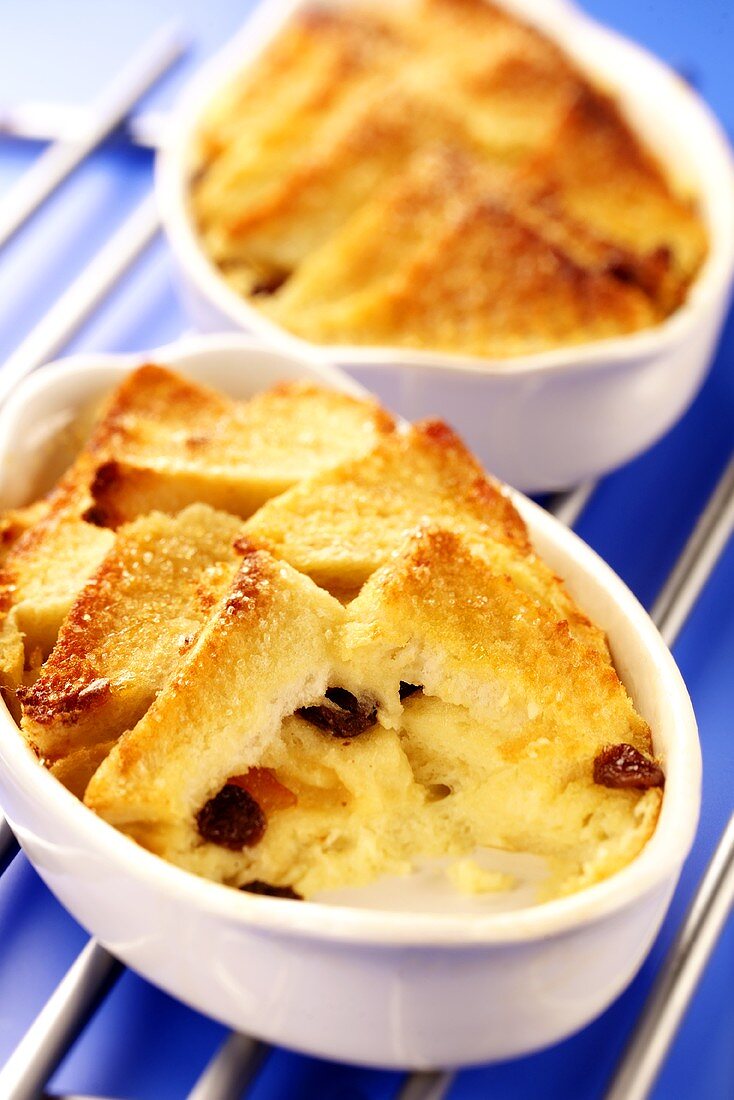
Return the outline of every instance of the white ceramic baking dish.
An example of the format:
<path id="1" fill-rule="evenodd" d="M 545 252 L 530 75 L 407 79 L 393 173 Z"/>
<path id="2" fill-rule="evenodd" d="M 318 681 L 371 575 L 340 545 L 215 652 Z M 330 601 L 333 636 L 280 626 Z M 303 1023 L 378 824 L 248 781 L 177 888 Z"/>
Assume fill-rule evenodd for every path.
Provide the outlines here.
<path id="1" fill-rule="evenodd" d="M 663 759 L 668 779 L 657 831 L 639 857 L 617 875 L 575 896 L 536 906 L 512 900 L 467 901 L 450 912 L 440 899 L 396 908 L 394 883 L 387 908 L 375 907 L 375 893 L 354 892 L 353 905 L 294 902 L 248 895 L 200 879 L 158 859 L 94 816 L 38 764 L 3 705 L 0 710 L 0 802 L 23 848 L 47 884 L 73 915 L 119 958 L 171 994 L 231 1026 L 279 1044 L 337 1060 L 403 1068 L 462 1065 L 518 1055 L 556 1041 L 592 1020 L 628 984 L 640 965 L 660 925 L 696 828 L 700 796 L 700 759 L 694 714 L 677 667 L 646 613 L 612 571 L 572 533 L 536 505 L 517 494 L 516 499 L 539 551 L 564 578 L 584 609 L 607 630 L 619 672 L 654 733 L 655 750 Z M 137 356 L 78 356 L 40 370 L 22 385 L 0 413 L 0 508 L 25 502 L 42 473 L 59 433 L 142 359 Z M 241 335 L 185 340 L 146 355 L 241 398 L 284 378 L 307 377 L 352 393 L 356 385 L 332 368 L 263 348 Z"/>
<path id="2" fill-rule="evenodd" d="M 590 19 L 566 0 L 502 0 L 507 5 L 548 32 L 619 98 L 633 122 L 672 173 L 697 193 L 710 238 L 710 253 L 682 308 L 658 327 L 633 335 L 507 361 L 477 359 L 388 348 L 324 347 L 321 354 L 343 367 L 403 415 L 413 418 L 439 413 L 454 423 L 487 466 L 508 482 L 529 492 L 566 488 L 614 468 L 649 446 L 677 420 L 698 390 L 709 365 L 725 313 L 734 265 L 734 174 L 728 142 L 709 110 L 685 83 L 650 54 Z M 187 192 L 192 138 L 203 110 L 217 90 L 257 57 L 293 11 L 310 0 L 268 0 L 226 47 L 200 71 L 182 98 L 158 162 L 156 194 L 190 318 L 203 331 L 246 330 L 297 352 L 304 344 L 268 320 L 229 287 L 201 249 L 189 213 Z"/>
<path id="3" fill-rule="evenodd" d="M 294 903 L 245 895 L 199 880 L 155 858 L 93 816 L 36 763 L 6 711 L 0 714 L 0 789 L 2 804 L 23 846 L 45 880 L 71 912 L 121 959 L 176 996 L 233 1026 L 272 1041 L 333 1058 L 385 1066 L 461 1065 L 526 1052 L 563 1037 L 600 1012 L 634 975 L 662 919 L 695 829 L 699 802 L 700 764 L 694 716 L 675 664 L 643 610 L 612 572 L 581 541 L 520 495 L 516 498 L 540 551 L 567 580 L 578 600 L 608 632 L 621 675 L 655 732 L 655 747 L 665 760 L 668 784 L 657 832 L 640 857 L 620 874 L 580 895 L 541 906 L 494 912 L 414 912 Z M 40 371 L 24 384 L 0 414 L 0 507 L 22 503 L 42 476 L 57 439 L 79 411 L 111 388 L 141 357 L 80 356 Z M 305 376 L 351 392 L 357 388 L 336 370 L 260 347 L 243 337 L 218 337 L 183 342 L 150 355 L 236 396 L 249 395 L 281 378 Z"/>

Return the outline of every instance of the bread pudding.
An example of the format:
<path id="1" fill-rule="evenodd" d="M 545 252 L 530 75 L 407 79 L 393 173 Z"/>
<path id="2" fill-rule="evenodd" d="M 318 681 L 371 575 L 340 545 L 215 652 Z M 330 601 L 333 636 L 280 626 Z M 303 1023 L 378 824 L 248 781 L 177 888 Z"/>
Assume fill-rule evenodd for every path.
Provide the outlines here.
<path id="1" fill-rule="evenodd" d="M 409 0 L 401 5 L 333 5 L 318 3 L 300 8 L 255 64 L 220 93 L 201 119 L 193 154 L 189 204 L 204 250 L 231 286 L 277 324 L 308 340 L 323 344 L 395 346 L 504 359 L 627 334 L 657 325 L 682 303 L 707 251 L 706 235 L 692 197 L 666 173 L 633 129 L 613 96 L 593 82 L 556 43 L 489 0 Z"/>
<path id="2" fill-rule="evenodd" d="M 577 891 L 614 873 L 638 854 L 655 829 L 665 786 L 649 727 L 636 711 L 613 666 L 604 635 L 575 603 L 562 581 L 535 553 L 524 524 L 505 490 L 485 474 L 449 426 L 437 421 L 400 425 L 373 402 L 303 384 L 282 385 L 242 402 L 231 401 L 163 367 L 147 365 L 131 373 L 105 403 L 88 442 L 47 498 L 6 515 L 0 660 L 4 696 L 41 763 L 95 812 L 140 845 L 187 870 L 245 892 L 308 900 L 436 866 L 449 889 L 479 895 L 517 889 L 515 877 L 487 870 L 481 860 L 490 852 L 530 853 L 543 864 L 538 901 Z"/>
<path id="3" fill-rule="evenodd" d="M 8 543 L 0 572 L 0 687 L 16 688 L 24 680 L 24 671 L 33 673 L 48 654 L 77 594 L 114 545 L 114 527 L 157 508 L 174 513 L 192 503 L 204 503 L 243 517 L 251 515 L 267 499 L 340 458 L 366 453 L 378 436 L 393 429 L 393 419 L 376 405 L 302 383 L 287 383 L 242 405 L 156 365 L 145 365 L 130 376 L 109 399 L 85 447 L 46 500 L 11 514 L 3 521 Z"/>

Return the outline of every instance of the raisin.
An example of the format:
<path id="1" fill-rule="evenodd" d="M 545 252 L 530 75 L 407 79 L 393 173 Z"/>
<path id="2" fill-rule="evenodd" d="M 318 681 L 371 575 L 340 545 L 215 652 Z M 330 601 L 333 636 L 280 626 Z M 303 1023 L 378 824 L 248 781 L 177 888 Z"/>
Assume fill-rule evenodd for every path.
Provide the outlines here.
<path id="1" fill-rule="evenodd" d="M 195 816 L 198 832 L 204 840 L 235 851 L 256 845 L 262 838 L 267 826 L 267 819 L 257 801 L 244 788 L 228 783 L 212 798 L 208 800 Z"/>
<path id="2" fill-rule="evenodd" d="M 449 785 L 442 783 L 432 783 L 426 789 L 426 794 L 428 802 L 434 802 L 441 801 L 448 797 L 452 794 L 452 789 Z"/>
<path id="3" fill-rule="evenodd" d="M 110 519 L 110 513 L 100 505 L 92 504 L 83 512 L 81 517 L 84 522 L 94 526 L 103 528 L 113 525 Z"/>
<path id="4" fill-rule="evenodd" d="M 327 702 L 323 705 L 300 708 L 296 713 L 301 717 L 322 730 L 340 738 L 352 738 L 361 734 L 375 724 L 377 711 L 375 702 L 366 704 L 344 688 L 328 688 L 325 694 Z"/>
<path id="5" fill-rule="evenodd" d="M 417 693 L 422 691 L 422 687 L 401 681 L 399 687 L 399 696 L 401 701 L 406 699 Z"/>
<path id="6" fill-rule="evenodd" d="M 645 789 L 664 786 L 665 778 L 662 769 L 653 761 L 646 757 L 630 744 L 623 743 L 607 746 L 599 752 L 594 761 L 593 774 L 595 783 L 611 788 L 624 789 Z"/>
<path id="7" fill-rule="evenodd" d="M 361 709 L 360 703 L 357 697 L 347 690 L 339 687 L 331 687 L 326 690 L 325 695 L 326 699 L 342 709 L 354 714 L 359 713 Z"/>
<path id="8" fill-rule="evenodd" d="M 280 289 L 286 281 L 288 277 L 287 272 L 274 272 L 259 279 L 251 288 L 250 295 L 254 297 L 270 296 Z"/>
<path id="9" fill-rule="evenodd" d="M 303 900 L 302 896 L 290 886 L 278 886 L 259 880 L 253 880 L 238 887 L 241 891 L 264 896 L 283 898 L 294 900 Z"/>

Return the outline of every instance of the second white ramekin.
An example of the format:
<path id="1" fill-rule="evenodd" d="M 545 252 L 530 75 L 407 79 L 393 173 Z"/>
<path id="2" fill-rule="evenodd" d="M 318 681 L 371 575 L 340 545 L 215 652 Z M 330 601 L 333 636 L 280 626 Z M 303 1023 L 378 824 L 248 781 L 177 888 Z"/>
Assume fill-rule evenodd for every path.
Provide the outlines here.
<path id="1" fill-rule="evenodd" d="M 725 314 L 734 265 L 734 174 L 728 142 L 708 108 L 684 82 L 649 53 L 590 19 L 566 0 L 502 0 L 508 6 L 546 31 L 618 97 L 635 125 L 674 174 L 697 192 L 710 239 L 710 253 L 683 306 L 660 326 L 633 335 L 511 360 L 485 360 L 388 348 L 322 347 L 319 354 L 347 370 L 389 405 L 410 419 L 439 413 L 453 423 L 489 469 L 508 482 L 530 493 L 566 488 L 618 466 L 652 444 L 680 417 L 703 382 Z M 306 345 L 264 317 L 228 285 L 201 249 L 188 209 L 188 182 L 191 141 L 203 111 L 216 92 L 259 55 L 292 12 L 310 0 L 268 0 L 226 47 L 199 72 L 182 98 L 158 164 L 156 194 L 190 318 L 203 332 L 249 330 L 277 346 L 297 352 Z"/>

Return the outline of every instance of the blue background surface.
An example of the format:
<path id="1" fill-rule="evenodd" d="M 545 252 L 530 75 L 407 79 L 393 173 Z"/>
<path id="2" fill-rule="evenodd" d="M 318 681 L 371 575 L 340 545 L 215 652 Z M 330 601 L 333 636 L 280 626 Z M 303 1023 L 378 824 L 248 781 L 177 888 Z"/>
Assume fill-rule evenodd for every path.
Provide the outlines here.
<path id="1" fill-rule="evenodd" d="M 602 1090 L 667 946 L 732 808 L 732 669 L 734 665 L 734 544 L 726 552 L 675 648 L 699 718 L 704 756 L 704 801 L 700 830 L 664 928 L 648 960 L 630 989 L 598 1020 L 574 1038 L 534 1057 L 459 1074 L 449 1100 L 595 1099 Z M 184 63 L 149 96 L 146 105 L 165 108 L 192 69 L 239 25 L 254 4 L 227 0 L 63 0 L 0 0 L 0 105 L 25 99 L 88 103 L 152 31 L 171 17 L 180 18 L 195 43 Z M 734 322 L 730 319 L 712 372 L 697 401 L 680 424 L 650 452 L 603 482 L 578 525 L 579 532 L 612 564 L 647 606 L 651 603 L 734 444 Z M 93 157 L 65 186 L 0 257 L 0 361 L 15 346 L 150 186 L 152 156 L 112 143 Z M 125 974 L 54 1078 L 52 1090 L 140 1100 L 167 1100 L 185 1095 L 224 1035 L 222 1028 L 178 1004 L 131 973 Z M 7 1056 L 86 941 L 85 934 L 51 896 L 22 856 L 0 881 L 0 1062 Z M 734 9 L 727 0 L 586 0 L 586 10 L 651 48 L 693 81 L 734 135 L 734 85 L 730 79 L 734 41 Z M 723 1100 L 734 1095 L 734 923 L 730 921 L 691 1007 L 653 1095 L 656 1100 Z M 186 323 L 175 297 L 166 250 L 159 241 L 76 339 L 70 349 L 133 350 L 156 346 L 177 335 Z M 336 1066 L 275 1050 L 248 1094 L 255 1100 L 306 1098 L 376 1100 L 395 1096 L 401 1076 Z M 0 138 L 0 194 L 31 163 L 37 147 Z"/>

